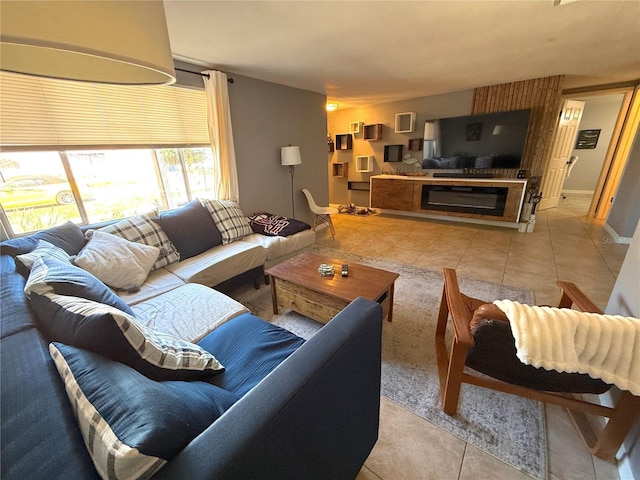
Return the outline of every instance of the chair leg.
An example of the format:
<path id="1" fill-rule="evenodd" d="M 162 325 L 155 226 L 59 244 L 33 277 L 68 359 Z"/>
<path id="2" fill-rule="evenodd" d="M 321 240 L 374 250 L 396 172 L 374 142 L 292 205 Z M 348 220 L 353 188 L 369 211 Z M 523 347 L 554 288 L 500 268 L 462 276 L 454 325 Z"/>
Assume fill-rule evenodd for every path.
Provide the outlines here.
<path id="1" fill-rule="evenodd" d="M 446 330 L 449 313 L 446 297 L 446 285 L 443 290 L 437 323 L 435 340 L 437 364 L 439 377 L 441 407 L 444 412 L 449 415 L 453 415 L 457 413 L 457 409 L 462 381 L 464 366 L 466 358 L 467 346 L 457 343 L 455 336 L 452 341 L 450 354 L 448 354 L 446 346 Z"/>
<path id="2" fill-rule="evenodd" d="M 610 417 L 600 435 L 596 435 L 584 414 L 567 408 L 569 414 L 585 445 L 591 453 L 600 458 L 607 459 L 613 457 L 616 453 L 640 414 L 640 397 L 632 395 L 629 391 L 623 391 L 614 408 L 614 412 Z"/>
<path id="3" fill-rule="evenodd" d="M 328 223 L 331 233 L 331 238 L 334 239 L 335 235 L 335 229 L 331 219 L 331 217 L 329 214 L 325 217 L 327 217 Z"/>
<path id="4" fill-rule="evenodd" d="M 317 213 L 314 220 L 314 224 L 312 230 L 315 231 L 317 227 L 325 223 L 326 223 L 326 215 L 318 214 Z"/>

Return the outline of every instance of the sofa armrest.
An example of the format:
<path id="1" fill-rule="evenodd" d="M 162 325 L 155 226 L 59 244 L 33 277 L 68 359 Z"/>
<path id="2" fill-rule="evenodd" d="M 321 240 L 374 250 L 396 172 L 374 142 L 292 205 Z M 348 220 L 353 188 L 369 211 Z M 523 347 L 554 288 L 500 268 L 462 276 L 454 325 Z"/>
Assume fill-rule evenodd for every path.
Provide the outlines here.
<path id="1" fill-rule="evenodd" d="M 181 478 L 218 479 L 227 478 L 298 479 L 355 478 L 377 439 L 379 422 L 382 310 L 379 304 L 360 298 L 355 300 L 265 378 L 161 470 L 156 478 Z"/>

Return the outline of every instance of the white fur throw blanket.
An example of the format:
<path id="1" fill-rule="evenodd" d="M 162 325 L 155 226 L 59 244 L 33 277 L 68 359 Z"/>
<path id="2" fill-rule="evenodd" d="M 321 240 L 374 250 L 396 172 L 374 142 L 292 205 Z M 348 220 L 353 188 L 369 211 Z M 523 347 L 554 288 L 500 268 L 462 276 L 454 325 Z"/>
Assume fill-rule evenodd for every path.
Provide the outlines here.
<path id="1" fill-rule="evenodd" d="M 507 300 L 499 300 L 494 302 L 509 318 L 516 345 L 517 356 L 523 363 L 551 370 L 585 373 L 594 378 L 599 378 L 624 390 L 628 390 L 635 395 L 640 395 L 640 319 L 615 315 L 604 315 L 559 308 L 531 306 Z"/>

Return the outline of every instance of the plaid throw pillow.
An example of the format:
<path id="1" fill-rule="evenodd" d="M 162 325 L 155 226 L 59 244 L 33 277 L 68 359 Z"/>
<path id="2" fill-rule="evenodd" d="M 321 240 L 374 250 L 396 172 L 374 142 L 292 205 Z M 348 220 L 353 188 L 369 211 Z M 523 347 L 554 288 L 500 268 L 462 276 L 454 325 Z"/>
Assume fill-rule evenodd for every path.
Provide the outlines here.
<path id="1" fill-rule="evenodd" d="M 99 231 L 116 235 L 130 241 L 158 247 L 160 251 L 159 255 L 152 268 L 152 271 L 160 268 L 180 260 L 180 254 L 159 225 L 152 221 L 154 214 L 141 214 L 120 221 L 116 223 L 99 229 Z"/>
<path id="2" fill-rule="evenodd" d="M 149 478 L 239 399 L 237 395 L 205 382 L 157 382 L 147 378 L 123 364 L 82 349 L 60 343 L 50 343 L 49 348 L 50 354 L 62 379 L 87 448 L 97 470 L 102 478 L 116 478 L 120 479 Z"/>
<path id="3" fill-rule="evenodd" d="M 52 293 L 38 294 L 31 292 L 31 304 L 37 316 L 39 326 L 47 338 L 97 353 L 111 359 L 128 365 L 149 378 L 156 380 L 191 380 L 209 376 L 225 369 L 214 356 L 199 346 L 162 332 L 156 331 L 138 322 L 136 318 L 116 308 L 89 300 Z"/>
<path id="4" fill-rule="evenodd" d="M 202 199 L 201 201 L 211 215 L 221 235 L 223 244 L 227 244 L 244 237 L 253 233 L 251 226 L 249 224 L 248 220 L 234 201 L 226 200 L 216 200 Z"/>

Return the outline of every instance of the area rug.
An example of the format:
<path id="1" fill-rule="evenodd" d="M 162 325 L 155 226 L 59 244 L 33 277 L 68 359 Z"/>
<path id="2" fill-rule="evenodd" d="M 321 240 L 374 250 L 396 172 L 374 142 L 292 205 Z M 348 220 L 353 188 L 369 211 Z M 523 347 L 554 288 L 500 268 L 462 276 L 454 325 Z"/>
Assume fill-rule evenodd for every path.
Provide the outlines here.
<path id="1" fill-rule="evenodd" d="M 316 253 L 395 272 L 400 275 L 396 282 L 393 323 L 384 322 L 383 331 L 382 376 L 382 395 L 441 428 L 535 478 L 544 479 L 547 474 L 547 446 L 543 405 L 539 402 L 501 393 L 463 383 L 457 415 L 449 416 L 440 411 L 439 389 L 434 340 L 436 322 L 443 283 L 442 273 L 405 264 L 365 257 L 323 247 L 313 247 Z M 269 288 L 264 287 L 260 289 L 244 288 L 230 294 L 251 309 L 253 313 L 304 338 L 310 338 L 323 325 L 289 310 L 273 315 Z M 533 303 L 533 292 L 464 277 L 459 277 L 461 291 L 469 296 L 490 300 L 506 298 L 529 304 Z"/>

